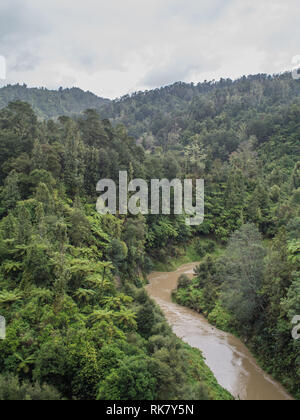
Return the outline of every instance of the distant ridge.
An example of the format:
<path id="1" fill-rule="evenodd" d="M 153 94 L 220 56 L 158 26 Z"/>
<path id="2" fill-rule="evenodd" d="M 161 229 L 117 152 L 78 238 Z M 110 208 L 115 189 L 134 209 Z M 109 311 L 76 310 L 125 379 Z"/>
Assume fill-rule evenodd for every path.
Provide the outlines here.
<path id="1" fill-rule="evenodd" d="M 111 101 L 108 99 L 101 98 L 90 92 L 86 92 L 78 88 L 63 89 L 55 90 L 49 90 L 45 88 L 29 88 L 25 85 L 16 84 L 18 85 L 9 85 L 0 89 L 0 109 L 6 107 L 10 102 L 19 100 L 28 103 L 32 106 L 38 117 L 43 119 L 54 118 L 63 115 L 69 116 L 78 115 L 88 108 L 99 109 L 104 105 Z"/>

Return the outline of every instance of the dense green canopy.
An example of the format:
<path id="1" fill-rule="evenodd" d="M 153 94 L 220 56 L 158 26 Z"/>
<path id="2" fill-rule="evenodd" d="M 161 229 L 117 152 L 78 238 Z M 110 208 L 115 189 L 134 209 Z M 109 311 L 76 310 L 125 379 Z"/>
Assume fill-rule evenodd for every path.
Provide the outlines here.
<path id="1" fill-rule="evenodd" d="M 202 261 L 193 280 L 181 277 L 175 298 L 180 302 L 202 312 L 219 327 L 233 331 L 245 338 L 267 369 L 299 398 L 300 342 L 291 338 L 293 316 L 299 315 L 300 211 L 300 83 L 286 74 L 274 77 L 259 75 L 246 78 L 194 85 L 180 83 L 158 90 L 136 94 L 98 106 L 96 98 L 73 95 L 75 91 L 58 93 L 69 105 L 60 106 L 54 101 L 51 112 L 41 104 L 55 93 L 10 87 L 0 91 L 0 98 L 16 88 L 16 97 L 31 103 L 17 101 L 9 103 L 0 113 L 0 314 L 7 319 L 7 339 L 0 342 L 0 398 L 40 399 L 45 398 L 114 399 L 226 399 L 230 397 L 216 382 L 205 365 L 200 352 L 192 350 L 174 336 L 160 311 L 143 290 L 146 275 L 155 264 L 166 265 L 188 253 L 193 259 Z M 130 179 L 205 178 L 205 222 L 193 228 L 186 225 L 184 216 L 101 215 L 96 212 L 96 183 L 103 178 L 117 179 L 121 170 L 128 171 Z M 34 95 L 45 98 L 33 103 Z M 45 118 L 60 115 L 55 121 Z"/>

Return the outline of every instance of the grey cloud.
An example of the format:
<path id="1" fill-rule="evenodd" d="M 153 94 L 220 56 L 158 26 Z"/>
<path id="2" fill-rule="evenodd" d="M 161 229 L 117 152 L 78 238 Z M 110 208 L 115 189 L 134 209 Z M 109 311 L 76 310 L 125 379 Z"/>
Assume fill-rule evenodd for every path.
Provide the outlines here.
<path id="1" fill-rule="evenodd" d="M 82 2 L 67 0 L 0 0 L 0 54 L 7 57 L 9 81 L 49 87 L 74 84 L 104 96 L 119 96 L 130 91 L 172 83 L 179 80 L 196 81 L 221 77 L 236 77 L 247 73 L 280 71 L 287 67 L 293 55 L 300 54 L 298 47 L 300 28 L 297 21 L 300 5 L 298 0 L 262 0 L 258 3 L 251 0 L 156 0 L 86 0 Z"/>
<path id="2" fill-rule="evenodd" d="M 175 54 L 166 64 L 159 66 L 159 65 L 149 71 L 141 81 L 141 84 L 151 88 L 159 86 L 163 86 L 180 81 L 190 81 L 190 78 L 193 72 L 199 73 L 205 71 L 218 69 L 220 62 L 220 58 L 216 57 L 212 59 L 205 58 L 195 49 L 191 53 L 191 55 L 185 54 Z"/>
<path id="3" fill-rule="evenodd" d="M 195 1 L 184 2 L 180 0 L 174 0 L 167 6 L 167 12 L 172 16 L 177 16 L 181 19 L 187 20 L 189 23 L 199 25 L 199 23 L 216 20 L 221 17 L 226 9 L 230 4 L 231 0 L 222 0 L 200 1 L 195 0 Z"/>
<path id="4" fill-rule="evenodd" d="M 152 88 L 161 86 L 165 86 L 172 83 L 176 81 L 185 81 L 188 76 L 190 72 L 191 68 L 185 65 L 185 66 L 176 65 L 175 67 L 171 66 L 168 66 L 164 68 L 155 69 L 147 74 L 145 78 L 141 80 L 142 85 Z"/>
<path id="5" fill-rule="evenodd" d="M 38 37 L 50 32 L 49 22 L 46 14 L 40 14 L 39 11 L 35 10 L 30 3 L 30 0 L 1 0 L 0 7 L 0 44 L 2 48 L 17 48 L 28 41 L 34 41 Z"/>

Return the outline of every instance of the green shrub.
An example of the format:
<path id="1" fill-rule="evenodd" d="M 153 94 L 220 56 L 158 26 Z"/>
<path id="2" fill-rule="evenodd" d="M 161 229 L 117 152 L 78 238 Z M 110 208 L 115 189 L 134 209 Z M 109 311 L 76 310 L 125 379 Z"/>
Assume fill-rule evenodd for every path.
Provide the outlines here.
<path id="1" fill-rule="evenodd" d="M 191 279 L 186 275 L 184 274 L 179 277 L 177 285 L 177 289 L 187 288 L 191 283 Z"/>
<path id="2" fill-rule="evenodd" d="M 5 376 L 1 375 L 0 378 L 0 401 L 12 401 L 35 400 L 49 400 L 51 401 L 60 400 L 61 398 L 60 394 L 53 387 L 46 385 L 41 385 L 37 383 L 33 384 L 27 381 L 22 382 L 15 376 Z"/>
<path id="3" fill-rule="evenodd" d="M 230 331 L 231 321 L 232 323 L 232 317 L 222 306 L 220 302 L 221 301 L 217 301 L 216 305 L 212 312 L 208 315 L 208 319 L 210 323 L 214 325 L 218 328 L 224 331 Z"/>
<path id="4" fill-rule="evenodd" d="M 195 249 L 198 255 L 202 258 L 206 256 L 208 254 L 215 252 L 216 248 L 216 244 L 215 242 L 211 240 L 205 241 L 201 239 L 197 239 L 195 242 Z"/>

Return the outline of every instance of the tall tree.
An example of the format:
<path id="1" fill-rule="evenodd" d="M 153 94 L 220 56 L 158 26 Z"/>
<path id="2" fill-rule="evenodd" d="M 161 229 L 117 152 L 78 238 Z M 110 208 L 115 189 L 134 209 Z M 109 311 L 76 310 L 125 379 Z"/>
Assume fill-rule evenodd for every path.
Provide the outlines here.
<path id="1" fill-rule="evenodd" d="M 240 324 L 244 323 L 248 324 L 259 316 L 260 312 L 264 309 L 264 303 L 261 294 L 261 290 L 263 282 L 264 264 L 264 258 L 266 254 L 262 241 L 262 237 L 255 225 L 248 224 L 232 235 L 227 249 L 220 261 L 220 275 L 224 280 L 222 288 L 222 301 L 229 311 L 234 314 Z"/>

